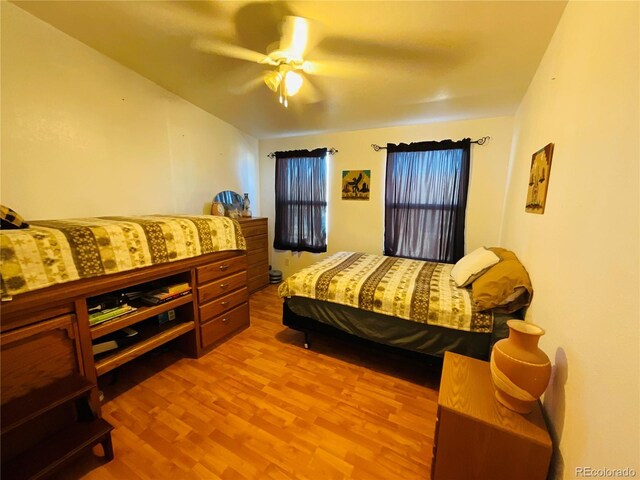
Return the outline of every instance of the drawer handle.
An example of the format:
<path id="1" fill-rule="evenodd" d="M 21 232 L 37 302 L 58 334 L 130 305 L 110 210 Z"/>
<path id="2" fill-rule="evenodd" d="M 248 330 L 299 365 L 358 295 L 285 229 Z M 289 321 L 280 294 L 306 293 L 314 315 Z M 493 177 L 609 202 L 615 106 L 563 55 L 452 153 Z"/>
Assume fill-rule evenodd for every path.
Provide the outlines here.
<path id="1" fill-rule="evenodd" d="M 227 323 L 228 321 L 228 319 L 227 318 L 223 318 L 222 321 L 223 323 Z"/>
<path id="2" fill-rule="evenodd" d="M 231 302 L 229 301 L 222 301 L 219 303 L 223 306 L 225 306 L 229 304 Z"/>
<path id="3" fill-rule="evenodd" d="M 219 266 L 219 269 L 222 271 L 224 271 L 228 269 L 229 267 L 229 265 L 225 264 L 223 264 Z"/>
<path id="4" fill-rule="evenodd" d="M 218 286 L 221 288 L 226 288 L 230 285 L 228 284 L 223 283 Z"/>

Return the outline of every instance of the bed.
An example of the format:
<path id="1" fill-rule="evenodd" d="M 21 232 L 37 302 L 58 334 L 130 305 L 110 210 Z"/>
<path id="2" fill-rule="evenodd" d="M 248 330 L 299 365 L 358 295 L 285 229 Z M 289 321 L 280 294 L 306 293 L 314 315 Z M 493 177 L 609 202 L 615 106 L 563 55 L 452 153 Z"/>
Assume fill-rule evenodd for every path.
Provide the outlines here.
<path id="1" fill-rule="evenodd" d="M 288 277 L 279 287 L 279 295 L 284 298 L 282 324 L 305 333 L 305 347 L 308 347 L 309 332 L 320 331 L 352 336 L 392 348 L 442 358 L 446 350 L 481 359 L 487 359 L 494 343 L 508 335 L 507 319 L 521 318 L 521 304 L 514 309 L 479 309 L 474 300 L 471 288 L 459 288 L 451 276 L 454 265 L 375 255 L 358 252 L 339 252 Z"/>
<path id="2" fill-rule="evenodd" d="M 205 215 L 148 215 L 131 217 L 112 216 L 58 220 L 30 221 L 27 228 L 5 229 L 0 230 L 0 247 L 2 254 L 0 273 L 1 297 L 6 301 L 18 295 L 73 281 L 114 274 L 224 251 L 246 250 L 246 244 L 238 223 L 228 218 Z"/>
<path id="3" fill-rule="evenodd" d="M 130 217 L 107 217 L 25 222 L 10 209 L 0 205 L 0 272 L 2 317 L 0 323 L 0 370 L 2 425 L 0 440 L 2 472 L 13 478 L 39 478 L 50 475 L 61 463 L 60 458 L 69 459 L 98 443 L 102 443 L 106 459 L 112 459 L 111 427 L 101 416 L 101 402 L 98 392 L 98 379 L 103 375 L 113 379 L 121 366 L 159 348 L 174 348 L 193 358 L 198 358 L 249 326 L 245 240 L 238 222 L 228 218 L 203 215 L 153 215 Z M 142 298 L 157 291 L 165 293 L 161 303 L 145 303 Z M 126 332 L 133 340 L 129 343 L 118 343 Z M 109 317 L 92 322 L 106 313 Z"/>

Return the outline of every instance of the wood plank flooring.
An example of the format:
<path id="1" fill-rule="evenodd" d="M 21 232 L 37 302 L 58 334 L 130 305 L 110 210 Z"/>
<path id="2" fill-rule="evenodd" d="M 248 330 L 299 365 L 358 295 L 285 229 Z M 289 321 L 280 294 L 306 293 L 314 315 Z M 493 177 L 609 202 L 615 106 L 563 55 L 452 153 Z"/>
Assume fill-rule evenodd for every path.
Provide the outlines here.
<path id="1" fill-rule="evenodd" d="M 440 369 L 320 335 L 311 336 L 311 350 L 302 348 L 303 335 L 281 325 L 281 302 L 273 285 L 251 296 L 251 326 L 199 360 L 185 358 L 171 351 L 153 352 L 120 368 L 116 376 L 104 376 L 100 382 L 104 392 L 103 417 L 114 426 L 113 439 L 115 459 L 106 465 L 89 452 L 62 472 L 59 478 L 114 479 L 403 479 L 429 479 Z"/>

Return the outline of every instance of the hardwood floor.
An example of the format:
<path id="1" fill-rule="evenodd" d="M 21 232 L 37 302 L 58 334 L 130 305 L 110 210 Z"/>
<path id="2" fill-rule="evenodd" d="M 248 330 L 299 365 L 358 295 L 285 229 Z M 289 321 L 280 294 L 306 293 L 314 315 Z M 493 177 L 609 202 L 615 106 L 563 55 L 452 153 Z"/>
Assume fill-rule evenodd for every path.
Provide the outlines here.
<path id="1" fill-rule="evenodd" d="M 251 296 L 251 327 L 198 360 L 184 358 L 171 351 L 154 352 L 120 368 L 117 376 L 101 378 L 104 394 L 103 417 L 115 427 L 113 432 L 114 460 L 106 464 L 89 453 L 63 471 L 59 478 L 114 479 L 404 479 L 429 479 L 440 369 L 319 335 L 312 336 L 311 350 L 302 348 L 303 335 L 281 325 L 282 303 L 273 285 Z"/>

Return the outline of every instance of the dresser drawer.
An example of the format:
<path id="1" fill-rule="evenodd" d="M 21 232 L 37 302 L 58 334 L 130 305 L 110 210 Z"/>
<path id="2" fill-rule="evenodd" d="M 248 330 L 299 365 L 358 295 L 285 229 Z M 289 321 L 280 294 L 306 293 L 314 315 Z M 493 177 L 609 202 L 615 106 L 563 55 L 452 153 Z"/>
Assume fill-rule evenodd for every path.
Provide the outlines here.
<path id="1" fill-rule="evenodd" d="M 241 304 L 248 300 L 248 295 L 247 288 L 243 288 L 228 295 L 217 298 L 212 301 L 200 306 L 199 308 L 200 316 L 200 322 L 204 323 L 216 316 Z"/>
<path id="2" fill-rule="evenodd" d="M 246 255 L 241 255 L 217 262 L 216 262 L 197 268 L 197 280 L 199 284 L 202 284 L 214 280 L 222 278 L 232 273 L 246 269 Z"/>
<path id="3" fill-rule="evenodd" d="M 247 272 L 248 280 L 256 276 L 263 275 L 268 275 L 269 270 L 269 266 L 266 259 L 258 263 L 252 264 L 248 267 Z"/>
<path id="4" fill-rule="evenodd" d="M 237 289 L 245 286 L 247 281 L 247 275 L 245 270 L 214 281 L 197 288 L 199 304 L 204 304 L 215 298 L 229 293 Z"/>
<path id="5" fill-rule="evenodd" d="M 253 265 L 260 263 L 268 263 L 268 251 L 266 247 L 258 249 L 257 250 L 249 251 L 247 255 L 247 264 L 250 268 Z"/>
<path id="6" fill-rule="evenodd" d="M 269 277 L 268 272 L 263 274 L 262 274 L 249 278 L 247 285 L 250 293 L 252 293 L 268 285 L 269 283 Z"/>
<path id="7" fill-rule="evenodd" d="M 247 302 L 228 312 L 215 318 L 201 326 L 201 342 L 203 348 L 207 348 L 228 335 L 249 325 L 249 306 Z"/>
<path id="8" fill-rule="evenodd" d="M 262 249 L 266 249 L 268 246 L 267 234 L 259 235 L 251 237 L 246 237 L 247 252 L 251 252 L 255 250 Z"/>
<path id="9" fill-rule="evenodd" d="M 267 233 L 267 219 L 262 219 L 244 223 L 245 222 L 241 222 L 241 227 L 243 234 L 245 238 L 263 234 L 266 235 Z"/>

